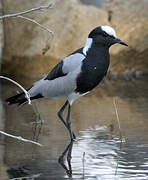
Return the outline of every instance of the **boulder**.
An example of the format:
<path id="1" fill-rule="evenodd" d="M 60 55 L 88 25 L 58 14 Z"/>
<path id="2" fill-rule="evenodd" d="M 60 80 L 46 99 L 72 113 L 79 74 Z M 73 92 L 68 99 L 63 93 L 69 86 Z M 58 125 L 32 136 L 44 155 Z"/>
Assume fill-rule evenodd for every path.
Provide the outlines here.
<path id="1" fill-rule="evenodd" d="M 27 76 L 30 71 L 32 76 L 41 75 L 48 72 L 51 67 L 64 57 L 76 49 L 84 45 L 88 34 L 94 27 L 101 25 L 109 25 L 115 28 L 118 36 L 124 41 L 128 43 L 129 48 L 117 45 L 111 48 L 111 53 L 113 62 L 110 69 L 112 71 L 118 71 L 135 70 L 147 71 L 148 67 L 147 59 L 148 35 L 148 0 L 134 0 L 130 1 L 126 0 L 122 1 L 123 0 L 104 1 L 99 7 L 95 6 L 83 4 L 81 1 L 71 0 L 56 0 L 55 2 L 54 8 L 47 10 L 31 13 L 26 16 L 34 19 L 43 25 L 50 28 L 54 33 L 54 38 L 50 45 L 50 49 L 44 56 L 42 53 L 50 34 L 43 30 L 38 26 L 25 20 L 17 18 L 5 19 L 4 23 L 5 39 L 4 53 L 3 57 L 4 61 L 3 72 L 10 74 L 11 73 Z M 46 0 L 43 1 L 39 0 L 32 0 L 27 3 L 23 0 L 16 0 L 15 2 L 10 0 L 6 0 L 3 2 L 4 6 L 4 10 L 5 14 L 22 11 L 30 8 L 48 4 L 50 2 Z"/>
<path id="2" fill-rule="evenodd" d="M 148 67 L 148 60 L 147 62 L 148 53 L 147 49 L 148 47 L 148 33 L 147 28 L 148 30 L 148 1 L 146 0 L 139 1 L 137 0 L 128 1 L 128 0 L 123 1 L 121 0 L 115 0 L 111 3 L 105 4 L 104 9 L 108 11 L 109 15 L 108 19 L 110 23 L 116 30 L 118 36 L 123 40 L 129 44 L 128 48 L 124 48 L 121 46 L 117 45 L 113 47 L 112 46 L 111 53 L 113 55 L 113 59 L 112 57 L 113 62 L 111 66 L 111 71 L 129 71 L 127 70 L 136 71 L 147 71 Z"/>

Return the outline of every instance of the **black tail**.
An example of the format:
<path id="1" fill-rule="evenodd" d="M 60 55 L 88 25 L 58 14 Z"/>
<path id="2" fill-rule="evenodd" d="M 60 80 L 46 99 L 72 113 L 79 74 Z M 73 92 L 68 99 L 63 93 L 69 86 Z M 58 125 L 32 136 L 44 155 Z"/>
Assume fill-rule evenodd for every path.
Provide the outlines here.
<path id="1" fill-rule="evenodd" d="M 6 98 L 6 102 L 8 105 L 17 104 L 17 102 L 19 106 L 20 105 L 24 104 L 28 102 L 27 98 L 26 98 L 24 93 L 19 93 L 21 94 L 18 94 L 7 99 Z M 35 95 L 37 96 L 31 97 L 30 98 L 31 100 L 38 99 L 38 98 L 42 98 L 43 96 L 40 94 Z"/>
<path id="2" fill-rule="evenodd" d="M 27 102 L 27 98 L 26 98 L 24 93 L 19 93 L 21 94 L 18 94 L 7 99 L 6 100 L 7 104 L 9 105 L 13 104 L 17 104 L 18 102 L 18 106 L 19 105 L 23 104 Z"/>

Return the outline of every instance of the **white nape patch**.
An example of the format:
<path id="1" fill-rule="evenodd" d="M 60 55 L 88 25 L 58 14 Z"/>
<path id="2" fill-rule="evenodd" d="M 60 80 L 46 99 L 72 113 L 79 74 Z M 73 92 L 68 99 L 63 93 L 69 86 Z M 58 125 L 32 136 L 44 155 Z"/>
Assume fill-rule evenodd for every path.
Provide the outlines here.
<path id="1" fill-rule="evenodd" d="M 89 48 L 91 48 L 92 42 L 93 42 L 92 38 L 87 38 L 86 44 L 85 45 L 83 49 L 83 53 L 86 55 Z"/>
<path id="2" fill-rule="evenodd" d="M 109 26 L 101 26 L 101 29 L 107 33 L 107 34 L 115 37 L 116 38 L 117 37 L 116 34 L 115 30 L 111 27 Z"/>

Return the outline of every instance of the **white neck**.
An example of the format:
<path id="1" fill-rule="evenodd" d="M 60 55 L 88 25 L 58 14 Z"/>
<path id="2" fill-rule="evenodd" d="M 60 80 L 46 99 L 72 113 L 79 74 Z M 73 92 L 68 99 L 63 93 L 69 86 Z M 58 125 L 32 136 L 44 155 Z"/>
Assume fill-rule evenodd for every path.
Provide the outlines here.
<path id="1" fill-rule="evenodd" d="M 86 44 L 85 45 L 83 49 L 83 53 L 86 55 L 89 48 L 91 48 L 92 42 L 93 42 L 92 38 L 87 38 Z"/>

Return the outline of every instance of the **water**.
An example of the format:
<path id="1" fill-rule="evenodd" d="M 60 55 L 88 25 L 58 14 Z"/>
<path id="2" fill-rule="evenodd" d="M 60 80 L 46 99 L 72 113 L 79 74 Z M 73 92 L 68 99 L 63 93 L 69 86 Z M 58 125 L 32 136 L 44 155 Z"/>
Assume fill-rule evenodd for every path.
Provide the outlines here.
<path id="1" fill-rule="evenodd" d="M 105 0 L 90 0 L 92 1 L 86 0 L 81 0 L 81 2 L 87 5 L 92 5 L 96 7 L 100 7 L 104 1 Z"/>
<path id="2" fill-rule="evenodd" d="M 27 105 L 22 107 L 12 106 L 5 106 L 5 123 L 1 124 L 1 128 L 6 132 L 14 135 L 21 136 L 28 139 L 36 140 L 44 146 L 40 147 L 29 143 L 27 143 L 0 135 L 0 152 L 1 156 L 0 161 L 0 180 L 11 179 L 17 177 L 26 177 L 27 180 L 33 179 L 42 180 L 46 179 L 61 180 L 69 179 L 102 180 L 143 180 L 148 179 L 148 93 L 147 77 L 139 79 L 127 81 L 121 80 L 116 80 L 111 82 L 107 81 L 103 83 L 91 93 L 79 99 L 73 104 L 71 117 L 73 130 L 77 136 L 77 141 L 69 145 L 69 139 L 68 132 L 58 118 L 56 114 L 59 109 L 64 102 L 64 99 L 58 100 L 39 100 L 34 103 L 34 106 Z M 14 94 L 17 88 L 5 82 L 2 84 L 4 98 Z M 115 97 L 119 116 L 122 133 L 122 143 L 121 145 L 120 136 L 113 101 Z M 33 124 L 34 120 L 44 120 L 44 124 Z M 61 157 L 68 145 L 69 149 L 65 152 L 65 156 Z M 63 161 L 63 166 L 58 162 L 60 157 L 61 164 Z M 40 117 L 36 115 L 40 113 Z M 37 111 L 35 115 L 34 111 Z"/>
<path id="3" fill-rule="evenodd" d="M 114 1 L 112 0 L 90 0 L 92 1 L 88 0 L 79 0 L 84 4 L 89 5 L 97 7 L 99 7 L 104 3 L 108 3 Z"/>

